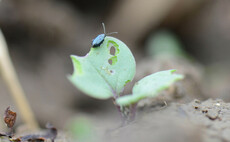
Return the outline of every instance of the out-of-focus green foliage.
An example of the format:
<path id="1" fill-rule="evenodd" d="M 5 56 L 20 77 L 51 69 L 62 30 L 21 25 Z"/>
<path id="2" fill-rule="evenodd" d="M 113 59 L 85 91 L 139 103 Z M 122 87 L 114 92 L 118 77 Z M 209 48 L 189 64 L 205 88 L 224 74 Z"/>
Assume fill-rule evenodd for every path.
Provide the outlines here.
<path id="1" fill-rule="evenodd" d="M 161 30 L 163 31 L 158 31 L 158 32 L 153 34 L 149 39 L 147 42 L 147 52 L 150 56 L 157 57 L 162 57 L 166 58 L 175 57 L 190 58 L 188 54 L 182 49 L 182 45 L 179 39 L 172 33 L 166 30 Z"/>
<path id="2" fill-rule="evenodd" d="M 94 134 L 94 129 L 92 125 L 87 119 L 83 118 L 80 118 L 76 119 L 70 123 L 68 127 L 69 127 L 70 132 L 74 140 L 78 142 L 95 142 L 96 140 L 96 136 Z"/>

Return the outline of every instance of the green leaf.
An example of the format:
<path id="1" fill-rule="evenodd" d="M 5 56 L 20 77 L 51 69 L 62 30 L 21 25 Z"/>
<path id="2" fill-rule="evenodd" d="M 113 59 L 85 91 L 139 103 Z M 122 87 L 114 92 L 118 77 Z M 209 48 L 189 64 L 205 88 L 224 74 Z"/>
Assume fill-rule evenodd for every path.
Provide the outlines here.
<path id="1" fill-rule="evenodd" d="M 147 42 L 147 50 L 150 55 L 154 57 L 161 57 L 168 58 L 175 57 L 179 57 L 186 58 L 190 56 L 184 51 L 182 47 L 183 47 L 180 41 L 177 37 L 177 36 L 172 33 L 172 32 L 165 30 L 161 30 L 157 32 L 150 36 L 149 40 Z"/>
<path id="2" fill-rule="evenodd" d="M 120 106 L 125 106 L 136 103 L 140 100 L 145 98 L 148 97 L 153 97 L 157 96 L 159 92 L 166 89 L 170 87 L 170 85 L 179 80 L 183 79 L 183 75 L 177 74 L 172 74 L 177 70 L 168 70 L 166 71 L 161 71 L 145 77 L 136 83 L 134 87 L 133 88 L 133 93 L 134 94 L 121 97 L 116 100 L 117 104 L 122 105 Z"/>
<path id="3" fill-rule="evenodd" d="M 80 117 L 80 118 L 75 119 L 69 124 L 68 125 L 69 131 L 70 129 L 70 134 L 72 134 L 72 137 L 79 142 L 95 142 L 95 138 L 96 138 L 95 136 L 94 127 L 89 120 L 85 119 L 87 118 Z"/>
<path id="4" fill-rule="evenodd" d="M 73 75 L 68 77 L 73 84 L 80 90 L 86 94 L 92 97 L 99 99 L 107 99 L 111 97 L 118 97 L 122 91 L 127 82 L 131 81 L 135 75 L 136 65 L 135 60 L 131 52 L 127 46 L 121 41 L 113 37 L 106 36 L 103 43 L 99 47 L 91 48 L 90 52 L 84 57 L 76 56 L 73 55 L 71 56 L 74 68 Z M 115 53 L 111 53 L 115 51 Z"/>

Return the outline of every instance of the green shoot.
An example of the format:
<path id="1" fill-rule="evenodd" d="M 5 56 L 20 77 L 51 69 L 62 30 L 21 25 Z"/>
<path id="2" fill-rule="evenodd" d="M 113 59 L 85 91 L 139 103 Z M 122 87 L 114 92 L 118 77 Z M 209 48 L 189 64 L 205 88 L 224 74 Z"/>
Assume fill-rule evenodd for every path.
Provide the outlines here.
<path id="1" fill-rule="evenodd" d="M 86 94 L 92 97 L 99 99 L 107 99 L 112 98 L 115 104 L 121 113 L 126 122 L 133 120 L 135 112 L 135 108 L 138 101 L 147 97 L 153 97 L 157 96 L 159 92 L 167 88 L 176 81 L 183 79 L 183 75 L 173 74 L 174 70 L 162 71 L 148 76 L 139 81 L 133 88 L 133 94 L 131 95 L 121 96 L 123 90 L 126 84 L 132 80 L 135 74 L 136 68 L 135 60 L 131 52 L 127 46 L 121 41 L 117 39 L 112 37 L 106 36 L 103 42 L 99 47 L 95 48 L 91 48 L 90 52 L 86 56 L 82 57 L 76 56 L 71 56 L 74 68 L 73 76 L 68 76 L 71 82 L 80 90 Z M 115 52 L 113 54 L 112 48 Z"/>
<path id="2" fill-rule="evenodd" d="M 80 118 L 78 118 L 72 121 L 68 126 L 68 127 L 70 131 L 71 136 L 72 134 L 73 139 L 78 141 L 81 142 L 93 142 L 93 141 L 95 142 L 96 137 L 95 133 L 93 129 L 94 129 L 93 125 L 90 122 L 90 121 L 82 117 Z"/>

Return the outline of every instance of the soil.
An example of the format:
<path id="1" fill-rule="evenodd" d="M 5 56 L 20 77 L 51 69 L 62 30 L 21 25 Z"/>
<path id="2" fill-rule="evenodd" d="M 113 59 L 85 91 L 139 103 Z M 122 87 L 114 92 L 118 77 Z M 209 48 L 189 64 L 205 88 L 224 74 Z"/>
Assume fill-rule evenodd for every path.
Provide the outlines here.
<path id="1" fill-rule="evenodd" d="M 201 101 L 196 99 L 191 102 L 185 104 L 174 102 L 165 105 L 163 102 L 156 103 L 153 105 L 149 105 L 144 107 L 139 105 L 136 120 L 125 126 L 120 126 L 119 118 L 117 113 L 112 112 L 105 114 L 106 113 L 96 114 L 90 114 L 93 116 L 84 116 L 90 118 L 94 121 L 95 133 L 93 141 L 85 141 L 88 142 L 125 142 L 129 141 L 134 142 L 150 142 L 154 141 L 159 142 L 203 142 L 226 142 L 230 141 L 230 103 L 226 103 L 220 99 L 209 99 L 205 101 Z M 73 141 L 66 132 L 59 132 L 56 142 L 71 142 Z M 18 129 L 16 134 L 22 136 L 29 133 L 26 131 Z"/>
<path id="2" fill-rule="evenodd" d="M 214 100 L 210 99 L 202 102 L 195 100 L 187 104 L 173 103 L 166 106 L 156 106 L 145 109 L 139 112 L 135 121 L 127 126 L 121 127 L 111 132 L 107 133 L 105 141 L 124 142 L 130 141 L 133 142 L 139 142 L 141 141 L 146 142 L 150 141 L 163 142 L 185 142 L 225 142 L 230 141 L 230 104 L 226 103 L 219 99 Z"/>

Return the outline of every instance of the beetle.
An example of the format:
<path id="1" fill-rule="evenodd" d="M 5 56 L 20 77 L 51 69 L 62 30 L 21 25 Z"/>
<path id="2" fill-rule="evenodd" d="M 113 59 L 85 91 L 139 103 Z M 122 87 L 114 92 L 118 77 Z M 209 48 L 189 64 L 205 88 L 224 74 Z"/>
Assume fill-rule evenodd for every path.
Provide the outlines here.
<path id="1" fill-rule="evenodd" d="M 91 44 L 93 48 L 96 48 L 100 46 L 103 42 L 106 36 L 109 35 L 116 33 L 118 32 L 112 32 L 107 34 L 106 32 L 104 23 L 102 23 L 103 28 L 104 32 L 103 34 L 99 34 L 95 39 L 93 39 Z"/>

